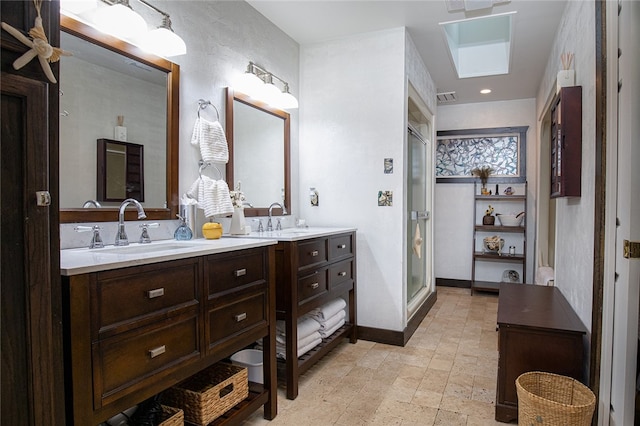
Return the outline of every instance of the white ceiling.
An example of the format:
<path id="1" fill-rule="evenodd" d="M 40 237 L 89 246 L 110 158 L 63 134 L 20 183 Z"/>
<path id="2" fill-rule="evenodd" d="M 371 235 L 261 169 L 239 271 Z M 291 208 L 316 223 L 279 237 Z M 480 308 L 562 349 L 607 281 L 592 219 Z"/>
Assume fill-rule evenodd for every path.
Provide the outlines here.
<path id="1" fill-rule="evenodd" d="M 512 0 L 508 3 L 495 5 L 490 9 L 472 13 L 458 12 L 449 13 L 444 0 L 380 1 L 358 0 L 353 1 L 331 0 L 320 1 L 314 0 L 247 0 L 253 7 L 301 45 L 309 44 L 366 32 L 405 26 L 414 42 L 440 92 L 456 91 L 457 103 L 466 103 L 531 98 L 535 97 L 547 62 L 555 35 L 567 0 Z M 445 45 L 445 39 L 437 23 L 485 15 L 490 11 L 494 14 L 515 11 L 512 46 L 511 72 L 507 75 L 458 79 Z M 483 88 L 490 88 L 492 93 L 484 96 L 478 92 Z"/>

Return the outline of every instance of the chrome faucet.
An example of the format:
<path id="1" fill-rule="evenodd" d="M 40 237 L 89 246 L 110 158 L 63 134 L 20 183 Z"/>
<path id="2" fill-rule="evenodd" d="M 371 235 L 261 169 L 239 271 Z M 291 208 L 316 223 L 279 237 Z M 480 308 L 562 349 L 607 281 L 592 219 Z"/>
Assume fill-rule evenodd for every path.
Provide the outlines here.
<path id="1" fill-rule="evenodd" d="M 101 208 L 102 206 L 98 201 L 90 199 L 91 200 L 87 200 L 83 205 L 82 208 L 88 208 L 92 206 L 92 205 L 96 208 Z"/>
<path id="2" fill-rule="evenodd" d="M 115 242 L 115 246 L 125 246 L 129 245 L 128 238 L 125 230 L 124 217 L 126 207 L 130 204 L 132 204 L 136 207 L 138 214 L 138 219 L 143 219 L 147 217 L 142 206 L 138 201 L 132 198 L 129 198 L 124 200 L 120 206 L 119 213 L 119 217 L 118 230 L 116 236 Z"/>
<path id="3" fill-rule="evenodd" d="M 282 214 L 287 214 L 287 211 L 285 207 L 281 204 L 277 202 L 274 202 L 269 206 L 268 215 L 269 216 L 267 224 L 267 231 L 273 231 L 272 218 L 272 213 L 273 207 L 278 207 L 282 209 Z M 278 223 L 278 229 L 276 230 L 280 230 L 280 223 Z"/>

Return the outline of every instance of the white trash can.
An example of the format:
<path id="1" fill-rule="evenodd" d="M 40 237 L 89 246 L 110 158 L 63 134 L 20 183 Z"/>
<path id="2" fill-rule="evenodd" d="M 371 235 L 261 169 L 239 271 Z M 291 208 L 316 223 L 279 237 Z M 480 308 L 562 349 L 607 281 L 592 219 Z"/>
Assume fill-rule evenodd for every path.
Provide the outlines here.
<path id="1" fill-rule="evenodd" d="M 263 384 L 263 354 L 261 350 L 250 349 L 246 349 L 238 352 L 231 356 L 232 363 L 239 366 L 248 368 L 248 380 L 252 382 Z"/>

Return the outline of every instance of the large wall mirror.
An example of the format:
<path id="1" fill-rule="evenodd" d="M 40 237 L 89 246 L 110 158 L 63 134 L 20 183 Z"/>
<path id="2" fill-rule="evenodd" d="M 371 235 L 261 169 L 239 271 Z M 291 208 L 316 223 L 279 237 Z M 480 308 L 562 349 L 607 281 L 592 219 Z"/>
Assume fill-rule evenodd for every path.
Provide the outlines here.
<path id="1" fill-rule="evenodd" d="M 61 15 L 61 47 L 75 55 L 62 60 L 60 74 L 60 222 L 85 222 L 116 221 L 119 201 L 101 202 L 101 208 L 82 208 L 86 200 L 99 200 L 98 182 L 108 177 L 99 175 L 104 168 L 99 168 L 98 139 L 122 138 L 122 131 L 115 132 L 119 115 L 125 119 L 120 127 L 126 128 L 126 141 L 144 146 L 144 208 L 149 220 L 175 219 L 178 212 L 179 66 L 165 59 L 146 53 L 134 46 L 98 31 L 68 16 Z"/>
<path id="2" fill-rule="evenodd" d="M 230 153 L 230 158 L 226 168 L 226 175 L 229 186 L 235 188 L 240 184 L 246 199 L 245 216 L 267 216 L 269 206 L 275 202 L 282 203 L 290 214 L 291 209 L 290 164 L 290 117 L 288 113 L 251 98 L 230 88 L 227 88 L 226 113 L 226 130 Z M 274 209 L 275 214 L 282 214 L 281 209 Z"/>

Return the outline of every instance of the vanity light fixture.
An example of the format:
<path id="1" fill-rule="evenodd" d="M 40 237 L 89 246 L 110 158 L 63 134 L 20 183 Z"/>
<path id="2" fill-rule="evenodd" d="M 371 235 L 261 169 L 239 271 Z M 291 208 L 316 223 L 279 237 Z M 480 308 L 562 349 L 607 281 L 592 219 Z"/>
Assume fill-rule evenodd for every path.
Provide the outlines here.
<path id="1" fill-rule="evenodd" d="M 162 16 L 161 24 L 155 29 L 148 31 L 148 25 L 144 18 L 134 11 L 129 0 L 61 0 L 61 13 L 77 17 L 101 31 L 130 42 L 151 53 L 164 57 L 170 57 L 185 54 L 187 49 L 184 40 L 173 31 L 169 14 L 157 8 L 145 0 L 135 0 Z"/>
<path id="2" fill-rule="evenodd" d="M 298 108 L 298 101 L 289 91 L 289 87 L 288 83 L 265 69 L 250 61 L 245 73 L 240 77 L 236 83 L 236 88 L 247 95 L 281 109 L 294 109 Z M 277 81 L 283 88 L 278 87 L 274 81 Z"/>
<path id="3" fill-rule="evenodd" d="M 128 0 L 117 0 L 109 1 L 103 0 L 109 6 L 98 9 L 93 16 L 93 22 L 98 29 L 104 32 L 119 38 L 129 38 L 134 39 L 139 37 L 147 31 L 147 25 L 145 21 L 130 5 Z"/>
<path id="4" fill-rule="evenodd" d="M 182 38 L 172 30 L 170 16 L 166 13 L 145 1 L 146 0 L 137 0 L 141 3 L 157 12 L 163 16 L 161 25 L 155 29 L 146 33 L 141 42 L 141 47 L 148 51 L 156 53 L 164 57 L 171 57 L 186 54 L 187 50 L 186 45 Z"/>

